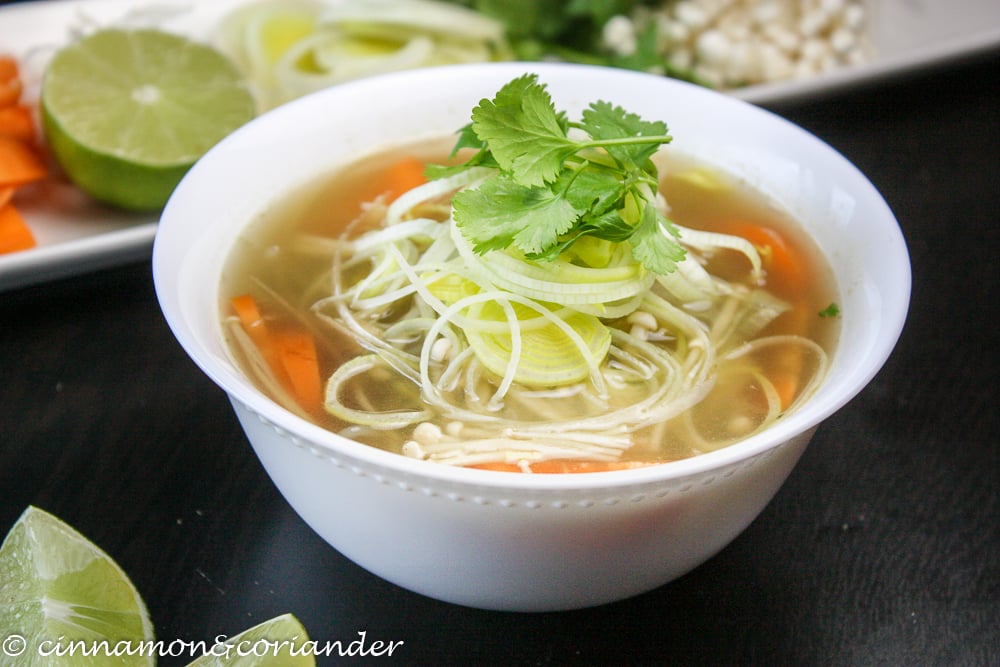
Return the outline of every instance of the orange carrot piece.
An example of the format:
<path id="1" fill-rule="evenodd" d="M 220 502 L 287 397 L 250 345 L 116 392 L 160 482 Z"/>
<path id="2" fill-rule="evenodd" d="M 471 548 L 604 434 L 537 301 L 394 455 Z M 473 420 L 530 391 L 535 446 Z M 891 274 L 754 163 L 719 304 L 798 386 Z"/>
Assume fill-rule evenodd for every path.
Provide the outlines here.
<path id="1" fill-rule="evenodd" d="M 265 324 L 257 305 L 252 296 L 247 294 L 231 298 L 231 305 L 239 318 L 243 327 L 251 338 L 256 339 L 266 334 Z"/>
<path id="2" fill-rule="evenodd" d="M 409 190 L 427 182 L 425 174 L 425 163 L 413 157 L 406 157 L 392 165 L 382 173 L 377 182 L 375 191 L 380 194 L 385 194 L 387 202 L 391 202 Z"/>
<path id="3" fill-rule="evenodd" d="M 303 408 L 312 413 L 317 413 L 322 405 L 322 391 L 317 350 L 314 339 L 307 331 L 291 328 L 281 328 L 274 330 L 264 320 L 255 299 L 249 293 L 232 298 L 231 304 L 244 329 L 260 352 L 277 380 L 289 390 Z"/>
<path id="4" fill-rule="evenodd" d="M 34 147 L 36 136 L 31 110 L 27 105 L 19 104 L 22 88 L 17 61 L 12 57 L 0 54 L 0 254 L 29 249 L 38 245 L 34 235 L 13 204 L 13 195 L 17 187 L 43 178 L 49 173 L 45 163 Z"/>
<path id="5" fill-rule="evenodd" d="M 801 259 L 795 251 L 779 233 L 772 228 L 759 226 L 745 228 L 746 237 L 757 247 L 763 249 L 764 259 L 769 266 L 769 271 L 784 282 L 790 284 L 797 284 L 802 278 L 805 268 Z"/>
<path id="6" fill-rule="evenodd" d="M 739 221 L 720 224 L 716 231 L 742 237 L 756 247 L 761 257 L 762 264 L 769 278 L 769 283 L 778 283 L 785 288 L 777 290 L 784 294 L 798 293 L 798 289 L 807 275 L 808 267 L 796 248 L 792 245 L 775 229 L 759 224 Z"/>
<path id="7" fill-rule="evenodd" d="M 19 69 L 17 61 L 13 56 L 7 55 L 0 55 L 0 83 L 2 83 L 19 77 Z"/>
<path id="8" fill-rule="evenodd" d="M 24 104 L 16 104 L 0 108 L 0 136 L 4 136 L 33 145 L 36 138 L 36 132 L 31 108 Z"/>
<path id="9" fill-rule="evenodd" d="M 20 98 L 22 90 L 22 85 L 19 79 L 15 79 L 10 81 L 0 81 L 0 108 L 5 108 L 17 104 Z"/>
<path id="10" fill-rule="evenodd" d="M 789 300 L 791 308 L 779 316 L 768 328 L 768 333 L 808 336 L 810 327 L 810 318 L 815 316 L 815 309 L 803 296 L 803 289 L 809 277 L 810 267 L 797 248 L 775 229 L 756 223 L 741 221 L 731 221 L 720 224 L 717 231 L 742 237 L 758 248 L 769 286 L 779 296 Z M 769 372 L 769 377 L 781 401 L 782 409 L 788 409 L 801 392 L 802 375 L 805 363 L 802 350 L 797 347 L 791 347 L 774 360 Z"/>
<path id="11" fill-rule="evenodd" d="M 45 177 L 48 173 L 46 166 L 39 155 L 29 146 L 23 142 L 0 134 L 0 186 L 19 186 Z"/>
<path id="12" fill-rule="evenodd" d="M 254 298 L 248 293 L 231 299 L 231 304 L 239 319 L 242 327 L 262 356 L 268 367 L 282 385 L 288 386 L 289 380 L 285 374 L 270 332 Z"/>
<path id="13" fill-rule="evenodd" d="M 0 254 L 30 249 L 36 246 L 36 241 L 32 232 L 14 206 L 9 202 L 0 206 Z"/>
<path id="14" fill-rule="evenodd" d="M 633 469 L 652 466 L 662 463 L 657 461 L 597 461 L 566 459 L 553 459 L 533 462 L 528 465 L 528 472 L 542 474 L 569 474 L 612 471 Z M 478 469 L 502 472 L 525 472 L 520 465 L 514 463 L 496 462 L 476 464 L 467 467 Z"/>
<path id="15" fill-rule="evenodd" d="M 796 346 L 790 346 L 774 360 L 769 377 L 781 400 L 782 410 L 788 409 L 797 397 L 800 390 L 805 361 L 802 350 Z M 774 321 L 773 332 L 791 335 L 808 336 L 810 318 L 813 314 L 813 310 L 805 300 L 791 303 L 791 308 Z"/>
<path id="16" fill-rule="evenodd" d="M 302 407 L 311 413 L 317 413 L 322 405 L 322 390 L 317 351 L 314 338 L 307 331 L 296 329 L 283 329 L 276 332 L 274 336 L 280 360 L 292 390 Z"/>
<path id="17" fill-rule="evenodd" d="M 19 74 L 18 65 L 16 60 L 10 56 L 0 56 L 0 108 L 6 107 L 12 105 L 17 104 L 21 96 L 23 86 Z"/>
<path id="18" fill-rule="evenodd" d="M 782 410 L 787 410 L 794 400 L 798 392 L 798 388 L 799 384 L 797 376 L 789 374 L 784 374 L 772 380 L 772 382 L 780 398 Z"/>
<path id="19" fill-rule="evenodd" d="M 261 320 L 261 315 L 254 298 L 249 294 L 244 294 L 231 299 L 231 305 L 244 326 L 254 324 Z"/>

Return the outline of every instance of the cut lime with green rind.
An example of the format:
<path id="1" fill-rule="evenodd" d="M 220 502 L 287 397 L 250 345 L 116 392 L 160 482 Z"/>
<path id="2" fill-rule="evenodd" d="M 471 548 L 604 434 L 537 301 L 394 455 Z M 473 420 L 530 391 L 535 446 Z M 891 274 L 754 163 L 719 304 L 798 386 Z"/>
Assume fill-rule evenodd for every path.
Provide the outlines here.
<path id="1" fill-rule="evenodd" d="M 41 116 L 47 140 L 58 163 L 75 184 L 96 199 L 129 210 L 161 209 L 184 174 L 212 146 L 257 115 L 255 101 L 243 74 L 216 48 L 182 36 L 151 29 L 102 29 L 58 51 L 47 66 L 41 89 Z"/>
<path id="2" fill-rule="evenodd" d="M 315 663 L 315 652 L 310 645 L 310 641 L 306 630 L 293 614 L 285 614 L 264 622 L 245 631 L 221 644 L 211 647 L 208 652 L 189 664 L 188 667 L 313 667 Z"/>
<path id="3" fill-rule="evenodd" d="M 125 573 L 107 554 L 71 527 L 45 511 L 30 506 L 12 527 L 0 548 L 0 638 L 7 638 L 0 664 L 22 667 L 60 667 L 149 666 L 155 664 L 155 656 L 138 654 L 139 645 L 153 640 L 153 629 L 143 600 Z M 133 655 L 121 655 L 126 645 L 137 650 Z M 62 647 L 76 655 L 56 655 Z M 10 637 L 24 639 L 23 644 L 11 643 Z M 83 655 L 85 646 L 93 655 Z"/>

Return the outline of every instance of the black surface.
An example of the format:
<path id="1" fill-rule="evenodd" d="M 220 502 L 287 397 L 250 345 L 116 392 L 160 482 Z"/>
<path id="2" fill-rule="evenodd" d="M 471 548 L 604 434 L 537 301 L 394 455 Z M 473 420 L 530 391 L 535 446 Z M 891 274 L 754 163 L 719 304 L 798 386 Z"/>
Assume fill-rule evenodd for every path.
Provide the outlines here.
<path id="1" fill-rule="evenodd" d="M 385 662 L 402 665 L 724 664 L 733 665 L 1000 665 L 1000 573 L 997 376 L 997 298 L 1000 142 L 1000 57 L 995 54 L 936 72 L 776 111 L 819 135 L 857 164 L 883 193 L 900 220 L 913 258 L 914 286 L 909 322 L 890 361 L 865 392 L 823 426 L 783 489 L 755 523 L 722 553 L 685 577 L 639 598 L 590 610 L 549 614 L 517 614 L 476 611 L 426 599 L 375 578 L 334 552 L 303 524 L 279 496 L 248 447 L 225 398 L 185 357 L 160 316 L 147 263 L 0 294 L 0 526 L 3 533 L 29 503 L 61 516 L 109 552 L 126 570 L 146 598 L 159 639 L 200 640 L 235 632 L 279 613 L 294 612 L 317 641 L 376 639 L 406 642 Z"/>

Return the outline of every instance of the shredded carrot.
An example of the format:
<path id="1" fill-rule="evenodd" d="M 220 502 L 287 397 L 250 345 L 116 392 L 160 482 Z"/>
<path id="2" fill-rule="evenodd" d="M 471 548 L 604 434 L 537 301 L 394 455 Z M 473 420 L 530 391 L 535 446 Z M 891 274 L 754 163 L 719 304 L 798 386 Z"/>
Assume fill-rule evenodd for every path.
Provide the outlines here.
<path id="1" fill-rule="evenodd" d="M 292 327 L 271 327 L 263 318 L 256 300 L 248 293 L 231 299 L 231 304 L 244 330 L 258 349 L 275 377 L 296 399 L 308 413 L 317 414 L 322 406 L 322 391 L 318 357 L 315 341 L 309 332 Z"/>
<path id="2" fill-rule="evenodd" d="M 522 466 L 515 463 L 495 462 L 471 465 L 466 467 L 478 469 L 502 472 L 526 472 L 542 474 L 566 474 L 615 471 L 633 469 L 657 465 L 664 462 L 652 461 L 597 461 L 566 459 L 554 459 L 529 463 L 526 471 Z"/>
<path id="3" fill-rule="evenodd" d="M 14 205 L 8 202 L 0 205 L 0 254 L 29 249 L 36 245 L 36 241 L 32 232 L 18 212 Z"/>
<path id="4" fill-rule="evenodd" d="M 36 131 L 31 109 L 27 104 L 14 104 L 4 107 L 0 107 L 0 136 L 5 136 L 29 144 L 34 144 L 36 137 Z"/>
<path id="5" fill-rule="evenodd" d="M 382 173 L 373 186 L 375 193 L 385 195 L 387 202 L 391 202 L 406 192 L 427 182 L 425 172 L 426 164 L 414 157 L 405 157 L 392 165 Z"/>

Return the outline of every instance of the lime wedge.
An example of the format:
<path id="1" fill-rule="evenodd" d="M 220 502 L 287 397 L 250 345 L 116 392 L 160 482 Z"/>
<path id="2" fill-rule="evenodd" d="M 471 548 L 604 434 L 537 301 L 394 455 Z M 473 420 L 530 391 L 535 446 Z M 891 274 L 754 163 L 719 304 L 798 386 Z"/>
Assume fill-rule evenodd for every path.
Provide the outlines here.
<path id="1" fill-rule="evenodd" d="M 137 654 L 142 642 L 153 640 L 153 629 L 144 603 L 128 577 L 109 556 L 68 525 L 40 509 L 29 507 L 12 527 L 0 548 L 0 639 L 5 641 L 0 663 L 28 667 L 154 665 L 155 656 Z M 136 648 L 136 654 L 115 656 L 115 646 Z M 55 655 L 60 646 L 76 655 Z M 107 650 L 99 647 L 102 640 L 106 641 Z M 86 649 L 92 656 L 82 655 Z"/>
<path id="2" fill-rule="evenodd" d="M 47 67 L 41 90 L 41 113 L 47 139 L 59 164 L 76 185 L 96 199 L 127 209 L 154 210 L 162 207 L 183 175 L 214 144 L 251 119 L 256 113 L 255 101 L 241 72 L 223 55 L 212 47 L 178 35 L 147 29 L 129 30 L 102 29 L 58 51 Z"/>
<path id="3" fill-rule="evenodd" d="M 315 665 L 314 651 L 310 650 L 308 633 L 295 616 L 288 614 L 271 619 L 251 628 L 227 640 L 226 644 L 213 646 L 210 651 L 189 664 L 188 667 L 310 667 Z"/>

